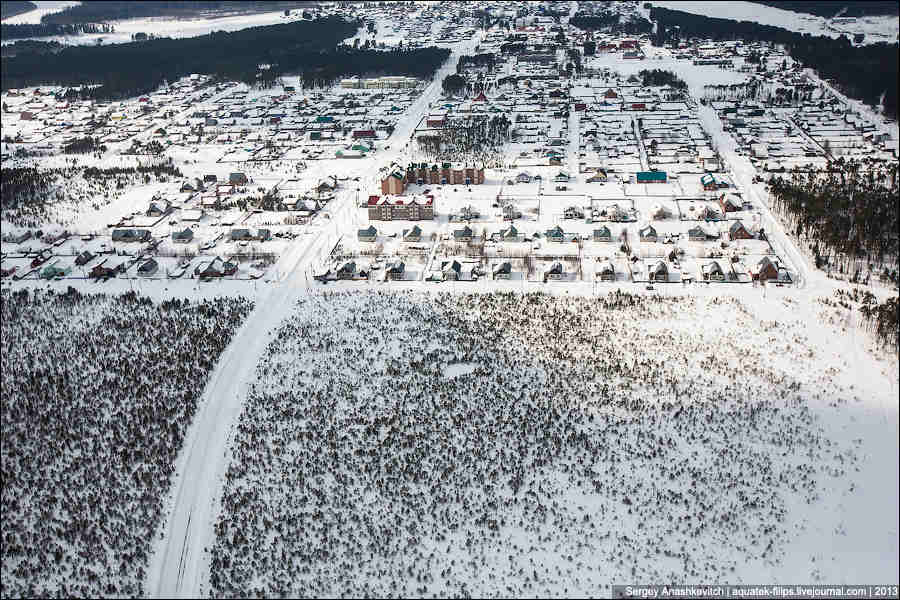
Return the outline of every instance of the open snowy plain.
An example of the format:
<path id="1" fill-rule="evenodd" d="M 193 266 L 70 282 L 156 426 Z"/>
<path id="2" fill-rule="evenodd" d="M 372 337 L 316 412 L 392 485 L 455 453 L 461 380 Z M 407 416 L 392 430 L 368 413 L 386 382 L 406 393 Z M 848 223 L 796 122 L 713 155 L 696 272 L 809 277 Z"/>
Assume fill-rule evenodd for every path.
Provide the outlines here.
<path id="1" fill-rule="evenodd" d="M 271 337 L 256 371 L 231 447 L 211 561 L 209 595 L 273 595 L 604 596 L 618 582 L 856 581 L 897 577 L 896 459 L 896 382 L 862 351 L 863 337 L 849 316 L 850 352 L 828 345 L 834 330 L 819 325 L 787 295 L 751 299 L 639 296 L 614 291 L 602 299 L 534 294 L 437 294 L 339 291 L 303 297 Z"/>

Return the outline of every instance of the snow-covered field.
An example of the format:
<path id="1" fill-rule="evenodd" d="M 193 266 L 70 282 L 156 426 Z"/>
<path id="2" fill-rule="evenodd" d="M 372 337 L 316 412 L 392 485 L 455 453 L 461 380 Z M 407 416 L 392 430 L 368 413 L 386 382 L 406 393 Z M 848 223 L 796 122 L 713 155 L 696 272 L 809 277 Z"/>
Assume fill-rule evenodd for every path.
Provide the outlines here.
<path id="1" fill-rule="evenodd" d="M 511 294 L 338 293 L 313 294 L 299 301 L 271 339 L 258 366 L 233 442 L 211 561 L 210 593 L 216 597 L 240 595 L 387 595 L 582 596 L 609 593 L 609 583 L 628 581 L 708 582 L 895 580 L 897 576 L 897 520 L 896 389 L 859 347 L 849 356 L 828 345 L 833 329 L 817 328 L 791 298 L 666 298 L 614 293 L 600 299 Z"/>
<path id="2" fill-rule="evenodd" d="M 42 16 L 62 11 L 64 9 L 82 3 L 78 1 L 54 1 L 38 0 L 33 3 L 38 7 L 33 10 L 10 17 L 3 20 L 3 24 L 33 24 L 40 23 Z"/>
<path id="3" fill-rule="evenodd" d="M 163 516 L 164 493 L 169 487 L 184 434 L 195 413 L 208 374 L 253 305 L 236 295 L 190 302 L 177 299 L 159 303 L 137 295 L 84 295 L 41 290 L 2 293 L 2 512 L 2 574 L 0 588 L 2 597 L 67 596 L 139 596 L 149 559 L 152 538 Z"/>
<path id="4" fill-rule="evenodd" d="M 706 0 L 663 0 L 651 2 L 654 6 L 717 18 L 754 22 L 763 25 L 779 27 L 800 33 L 838 37 L 843 34 L 851 35 L 857 33 L 866 34 L 863 44 L 897 41 L 900 16 L 880 16 L 858 17 L 855 22 L 833 23 L 828 19 L 814 15 L 794 12 L 752 2 L 738 1 L 727 2 Z M 835 13 L 841 10 L 841 3 L 835 3 Z"/>
<path id="5" fill-rule="evenodd" d="M 111 23 L 116 30 L 111 33 L 85 34 L 66 36 L 54 36 L 23 39 L 38 39 L 42 41 L 53 41 L 75 45 L 94 45 L 100 40 L 105 44 L 131 42 L 133 34 L 138 33 L 152 34 L 159 37 L 179 38 L 200 36 L 216 31 L 234 31 L 251 27 L 272 25 L 301 19 L 302 9 L 294 9 L 288 17 L 284 17 L 284 11 L 263 12 L 265 13 L 189 18 L 157 17 L 117 20 Z M 46 14 L 58 11 L 79 2 L 38 2 L 37 4 L 49 4 L 62 5 L 58 7 L 45 7 L 4 20 L 4 24 L 40 22 L 40 17 Z M 18 40 L 3 40 L 3 43 L 12 43 Z"/>

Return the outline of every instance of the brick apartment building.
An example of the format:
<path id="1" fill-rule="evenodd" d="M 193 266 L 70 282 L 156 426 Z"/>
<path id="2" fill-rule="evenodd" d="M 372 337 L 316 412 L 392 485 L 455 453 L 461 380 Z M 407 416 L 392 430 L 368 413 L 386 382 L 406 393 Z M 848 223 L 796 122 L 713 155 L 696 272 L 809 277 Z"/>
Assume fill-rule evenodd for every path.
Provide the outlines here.
<path id="1" fill-rule="evenodd" d="M 394 196 L 390 195 L 380 196 L 374 195 L 369 197 L 367 204 L 369 220 L 391 221 L 396 220 L 431 220 L 434 216 L 434 196 Z"/>

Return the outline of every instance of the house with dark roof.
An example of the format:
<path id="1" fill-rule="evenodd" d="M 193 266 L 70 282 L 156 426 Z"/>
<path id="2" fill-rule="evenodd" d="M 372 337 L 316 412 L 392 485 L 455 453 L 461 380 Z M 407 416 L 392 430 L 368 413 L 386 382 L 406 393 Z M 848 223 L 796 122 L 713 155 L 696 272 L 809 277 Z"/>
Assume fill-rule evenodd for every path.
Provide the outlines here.
<path id="1" fill-rule="evenodd" d="M 443 280 L 458 280 L 461 272 L 461 266 L 459 262 L 455 260 L 450 261 L 443 261 L 441 267 L 442 276 Z"/>
<path id="2" fill-rule="evenodd" d="M 729 228 L 729 237 L 731 240 L 742 239 L 754 239 L 753 234 L 738 220 L 733 223 Z"/>
<path id="3" fill-rule="evenodd" d="M 595 273 L 595 277 L 599 278 L 602 281 L 614 281 L 616 277 L 615 269 L 613 263 L 607 258 L 600 262 Z"/>
<path id="4" fill-rule="evenodd" d="M 459 242 L 468 242 L 472 240 L 473 235 L 473 231 L 469 226 L 464 226 L 463 228 L 454 230 L 453 235 L 454 241 Z"/>
<path id="5" fill-rule="evenodd" d="M 386 273 L 388 278 L 392 280 L 403 280 L 405 276 L 405 266 L 404 262 L 400 261 L 389 263 L 386 267 Z"/>
<path id="6" fill-rule="evenodd" d="M 189 243 L 193 240 L 194 234 L 193 229 L 187 228 L 181 231 L 172 232 L 171 236 L 173 243 Z"/>
<path id="7" fill-rule="evenodd" d="M 143 229 L 114 229 L 112 233 L 112 242 L 143 242 L 148 241 L 152 238 L 149 230 Z"/>
<path id="8" fill-rule="evenodd" d="M 550 229 L 545 232 L 545 236 L 549 241 L 559 243 L 564 242 L 566 236 L 561 227 L 558 225 Z"/>
<path id="9" fill-rule="evenodd" d="M 75 261 L 75 265 L 82 266 L 86 264 L 92 260 L 96 256 L 87 250 L 85 250 L 76 257 Z"/>
<path id="10" fill-rule="evenodd" d="M 354 261 L 348 261 L 339 268 L 336 273 L 337 279 L 342 280 L 346 280 L 351 279 L 356 276 L 357 272 L 357 268 Z"/>
<path id="11" fill-rule="evenodd" d="M 721 282 L 725 280 L 725 273 L 718 261 L 712 261 L 702 265 L 701 270 L 704 281 L 716 281 Z"/>
<path id="12" fill-rule="evenodd" d="M 422 231 L 418 225 L 415 225 L 410 229 L 403 230 L 402 237 L 403 241 L 408 242 L 417 242 L 421 241 Z"/>
<path id="13" fill-rule="evenodd" d="M 658 236 L 657 232 L 653 226 L 649 224 L 643 228 L 638 231 L 641 242 L 658 242 Z"/>
<path id="14" fill-rule="evenodd" d="M 609 228 L 605 226 L 593 230 L 593 242 L 612 242 L 612 237 L 611 232 Z"/>
<path id="15" fill-rule="evenodd" d="M 492 274 L 494 280 L 503 279 L 507 280 L 511 278 L 511 274 L 512 270 L 510 262 L 506 261 L 499 264 L 494 267 Z"/>
<path id="16" fill-rule="evenodd" d="M 544 282 L 547 282 L 549 280 L 560 280 L 564 278 L 565 272 L 562 263 L 556 260 L 544 273 Z"/>
<path id="17" fill-rule="evenodd" d="M 668 267 L 664 261 L 658 261 L 648 270 L 649 281 L 668 282 Z"/>
<path id="18" fill-rule="evenodd" d="M 377 229 L 371 225 L 367 228 L 358 230 L 357 236 L 359 241 L 364 242 L 375 242 L 377 238 Z"/>
<path id="19" fill-rule="evenodd" d="M 138 267 L 137 272 L 138 276 L 147 277 L 151 276 L 158 271 L 158 263 L 154 258 L 150 258 L 147 260 Z"/>

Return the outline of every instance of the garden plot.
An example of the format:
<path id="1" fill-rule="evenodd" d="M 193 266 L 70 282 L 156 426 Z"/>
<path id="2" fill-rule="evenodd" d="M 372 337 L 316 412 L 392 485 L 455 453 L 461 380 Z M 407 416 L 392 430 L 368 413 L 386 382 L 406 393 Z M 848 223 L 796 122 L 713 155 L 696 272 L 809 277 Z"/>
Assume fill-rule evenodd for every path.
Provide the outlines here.
<path id="1" fill-rule="evenodd" d="M 599 300 L 528 295 L 329 293 L 300 300 L 264 353 L 236 430 L 210 560 L 210 595 L 217 597 L 263 594 L 315 595 L 564 596 L 609 595 L 609 585 L 630 578 L 687 583 L 698 579 L 731 582 L 828 577 L 819 565 L 840 565 L 840 572 L 893 577 L 896 549 L 874 559 L 853 549 L 873 534 L 881 545 L 893 538 L 865 514 L 889 514 L 897 490 L 887 485 L 889 499 L 862 493 L 859 483 L 877 480 L 879 464 L 893 468 L 897 458 L 867 451 L 892 438 L 891 425 L 882 424 L 877 400 L 869 407 L 850 386 L 855 377 L 788 308 L 777 311 L 777 324 L 732 298 L 644 297 L 615 293 Z"/>
<path id="2" fill-rule="evenodd" d="M 175 460 L 211 368 L 251 308 L 251 302 L 235 297 L 193 302 L 173 300 L 157 304 L 132 293 L 121 296 L 87 295 L 25 290 L 2 294 L 3 332 L 2 466 L 4 475 L 2 494 L 2 596 L 140 596 L 153 536 L 159 524 Z"/>

